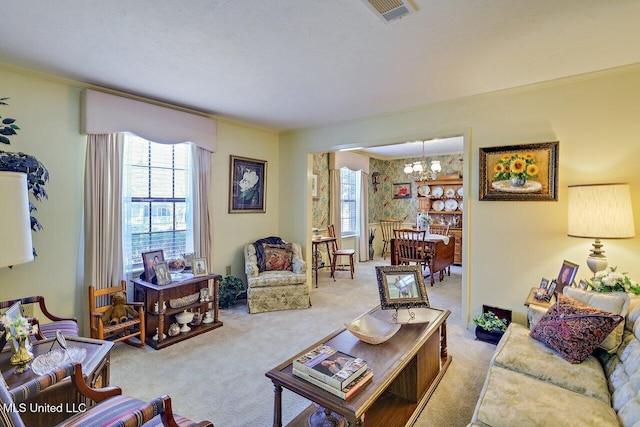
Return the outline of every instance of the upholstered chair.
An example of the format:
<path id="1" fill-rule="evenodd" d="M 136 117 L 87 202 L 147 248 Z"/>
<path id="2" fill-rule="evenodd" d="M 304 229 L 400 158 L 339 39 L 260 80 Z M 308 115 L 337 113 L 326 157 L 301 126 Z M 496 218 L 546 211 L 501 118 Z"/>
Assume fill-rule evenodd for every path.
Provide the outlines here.
<path id="1" fill-rule="evenodd" d="M 255 313 L 293 309 L 304 309 L 310 307 L 309 286 L 307 282 L 306 263 L 303 259 L 300 245 L 296 243 L 288 243 L 277 237 L 269 237 L 244 246 L 245 272 L 247 276 L 247 302 L 249 313 Z"/>

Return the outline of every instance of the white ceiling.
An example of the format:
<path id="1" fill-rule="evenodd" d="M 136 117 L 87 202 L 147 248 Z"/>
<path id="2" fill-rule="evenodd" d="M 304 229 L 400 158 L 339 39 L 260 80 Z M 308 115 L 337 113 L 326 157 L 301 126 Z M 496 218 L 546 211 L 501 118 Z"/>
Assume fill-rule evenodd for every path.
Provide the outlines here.
<path id="1" fill-rule="evenodd" d="M 0 62 L 102 86 L 278 130 L 312 127 L 397 111 L 447 100 L 640 62 L 640 0 L 561 0 L 415 0 L 418 12 L 386 25 L 359 0 L 22 0 L 3 3 L 3 18 L 0 27 Z M 12 97 L 11 89 L 3 86 L 1 96 Z"/>

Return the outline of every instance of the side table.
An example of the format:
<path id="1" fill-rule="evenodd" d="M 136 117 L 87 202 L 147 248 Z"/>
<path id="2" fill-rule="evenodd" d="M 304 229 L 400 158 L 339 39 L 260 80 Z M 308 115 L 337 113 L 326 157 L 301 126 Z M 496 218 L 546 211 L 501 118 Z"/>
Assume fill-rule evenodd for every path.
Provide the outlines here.
<path id="1" fill-rule="evenodd" d="M 69 378 L 67 378 L 27 401 L 27 406 L 21 414 L 22 419 L 27 426 L 36 426 L 49 427 L 65 420 L 75 413 L 82 411 L 84 407 L 94 405 L 92 401 L 85 400 L 83 396 L 77 396 Z M 66 340 L 69 347 L 78 347 L 86 349 L 86 355 L 82 363 L 83 372 L 87 385 L 93 388 L 101 388 L 109 385 L 110 377 L 110 351 L 114 344 L 112 342 L 80 337 L 65 336 Z M 0 371 L 9 388 L 16 388 L 38 376 L 30 369 L 19 375 L 15 371 L 15 366 L 10 364 L 11 350 L 0 352 Z M 58 348 L 54 338 L 34 342 L 32 351 L 35 357 L 48 352 L 53 348 Z M 46 408 L 42 411 L 32 410 L 32 406 L 36 408 Z"/>
<path id="2" fill-rule="evenodd" d="M 531 305 L 536 305 L 543 308 L 548 309 L 552 307 L 556 303 L 556 298 L 555 293 L 550 299 L 550 301 L 540 300 L 535 298 L 535 293 L 538 288 L 533 286 L 530 291 L 524 304 L 527 308 Z M 529 327 L 529 318 L 527 315 L 527 327 Z"/>

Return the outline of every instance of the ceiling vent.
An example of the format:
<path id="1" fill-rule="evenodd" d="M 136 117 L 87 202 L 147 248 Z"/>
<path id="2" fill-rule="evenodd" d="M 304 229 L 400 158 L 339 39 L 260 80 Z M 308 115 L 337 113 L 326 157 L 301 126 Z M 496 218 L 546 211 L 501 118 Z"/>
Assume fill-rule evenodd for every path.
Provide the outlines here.
<path id="1" fill-rule="evenodd" d="M 364 4 L 368 6 L 384 23 L 389 22 L 403 17 L 416 11 L 416 8 L 407 0 L 362 0 Z"/>

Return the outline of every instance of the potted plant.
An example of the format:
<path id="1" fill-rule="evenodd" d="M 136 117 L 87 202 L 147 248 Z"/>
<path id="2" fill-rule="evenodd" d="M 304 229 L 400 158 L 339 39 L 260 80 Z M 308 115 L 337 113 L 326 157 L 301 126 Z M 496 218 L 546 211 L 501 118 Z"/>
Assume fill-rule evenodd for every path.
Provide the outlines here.
<path id="1" fill-rule="evenodd" d="M 223 278 L 219 286 L 219 308 L 227 308 L 235 305 L 237 299 L 244 291 L 244 284 L 240 278 L 230 275 Z"/>
<path id="2" fill-rule="evenodd" d="M 496 345 L 508 327 L 508 320 L 499 318 L 496 314 L 491 311 L 488 311 L 473 318 L 473 323 L 476 324 L 476 336 L 479 340 L 492 343 Z"/>

